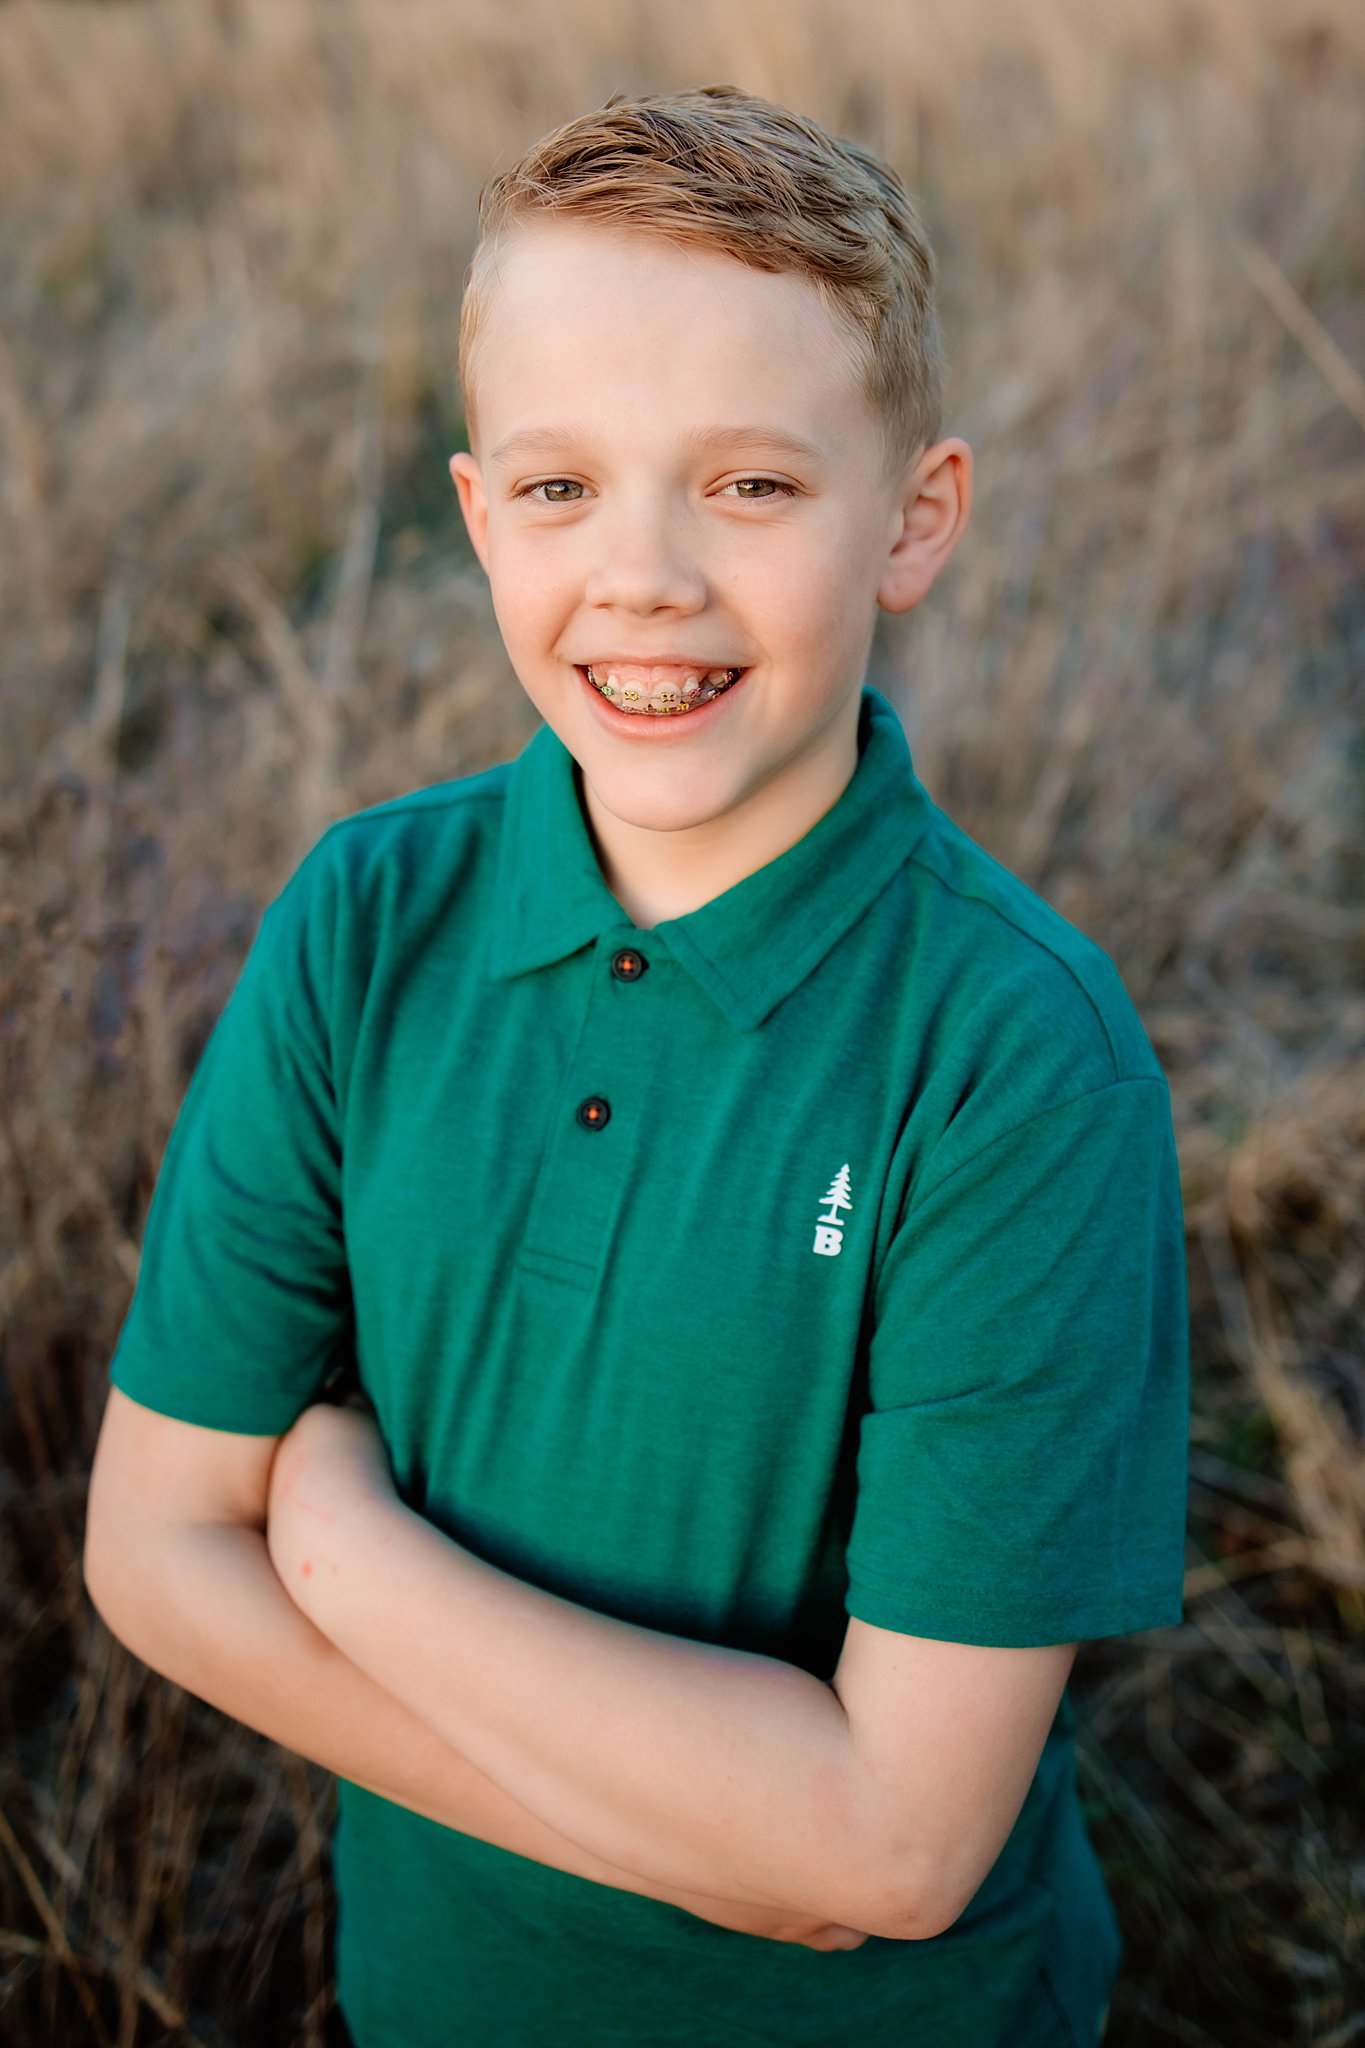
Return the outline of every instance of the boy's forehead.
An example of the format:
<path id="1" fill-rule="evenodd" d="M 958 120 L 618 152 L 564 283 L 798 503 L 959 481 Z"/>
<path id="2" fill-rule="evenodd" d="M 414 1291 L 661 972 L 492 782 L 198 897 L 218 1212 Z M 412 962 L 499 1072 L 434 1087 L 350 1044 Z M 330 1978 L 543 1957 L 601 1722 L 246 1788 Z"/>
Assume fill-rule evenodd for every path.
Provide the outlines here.
<path id="1" fill-rule="evenodd" d="M 662 229 L 602 220 L 543 216 L 520 220 L 500 235 L 494 255 L 494 270 L 502 285 L 532 296 L 552 283 L 556 289 L 590 292 L 609 282 L 628 289 L 655 287 L 711 298 L 717 304 L 730 304 L 742 293 L 754 299 L 805 299 L 820 307 L 812 284 L 796 271 L 759 270 L 716 244 L 675 238 Z"/>
<path id="2" fill-rule="evenodd" d="M 656 423 L 677 425 L 695 452 L 718 450 L 726 438 L 752 441 L 754 427 L 771 429 L 773 453 L 832 460 L 863 408 L 847 334 L 838 330 L 810 281 L 794 273 L 757 271 L 721 250 L 678 246 L 655 234 L 579 222 L 519 223 L 496 250 L 479 374 L 493 461 L 533 451 L 530 438 L 584 438 L 598 398 L 610 395 L 612 416 L 619 419 L 632 391 L 661 407 Z"/>

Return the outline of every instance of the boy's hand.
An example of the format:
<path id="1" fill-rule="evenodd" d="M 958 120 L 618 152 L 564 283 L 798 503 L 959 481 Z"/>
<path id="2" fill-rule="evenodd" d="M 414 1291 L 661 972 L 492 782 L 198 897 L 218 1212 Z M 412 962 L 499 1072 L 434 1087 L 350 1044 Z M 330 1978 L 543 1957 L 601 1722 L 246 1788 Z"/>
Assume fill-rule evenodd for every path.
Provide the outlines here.
<path id="1" fill-rule="evenodd" d="M 342 1518 L 359 1503 L 397 1498 L 385 1445 L 370 1405 L 363 1397 L 352 1396 L 341 1406 L 320 1402 L 304 1410 L 277 1444 L 270 1470 L 267 1507 L 267 1550 L 278 1578 L 295 1603 L 313 1619 L 315 1596 L 339 1573 Z"/>

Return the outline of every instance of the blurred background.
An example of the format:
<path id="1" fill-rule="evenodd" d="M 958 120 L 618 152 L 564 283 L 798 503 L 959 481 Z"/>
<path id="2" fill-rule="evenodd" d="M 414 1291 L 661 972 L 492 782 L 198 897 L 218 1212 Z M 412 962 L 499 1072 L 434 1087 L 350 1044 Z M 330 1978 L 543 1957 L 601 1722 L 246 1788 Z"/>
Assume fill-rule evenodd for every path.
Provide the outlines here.
<path id="1" fill-rule="evenodd" d="M 186 1084 L 267 901 L 331 818 L 515 754 L 539 722 L 507 662 L 445 465 L 465 442 L 455 378 L 458 311 L 480 184 L 546 130 L 622 91 L 734 82 L 889 156 L 919 196 L 941 265 L 950 430 L 970 440 L 978 479 L 970 532 L 919 612 L 880 623 L 871 676 L 901 711 L 919 775 L 941 806 L 1115 959 L 1172 1083 L 1187 1221 L 1194 1376 L 1185 1623 L 1082 1648 L 1074 1679 L 1081 1795 L 1125 1933 L 1109 2046 L 1365 2048 L 1365 272 L 1365 13 L 1354 0 L 781 0 L 0 0 L 0 2038 L 13 2046 L 325 2043 L 331 2030 L 330 1779 L 150 1672 L 108 1635 L 84 1593 L 80 1560 L 87 1475 L 155 1174 Z"/>

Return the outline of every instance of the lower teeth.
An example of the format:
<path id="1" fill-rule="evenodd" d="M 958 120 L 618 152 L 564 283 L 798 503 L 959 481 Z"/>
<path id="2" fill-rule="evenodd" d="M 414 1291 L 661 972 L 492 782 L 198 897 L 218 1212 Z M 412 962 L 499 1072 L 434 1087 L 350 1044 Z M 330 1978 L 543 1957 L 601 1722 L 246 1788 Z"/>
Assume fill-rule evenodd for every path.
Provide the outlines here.
<path id="1" fill-rule="evenodd" d="M 721 683 L 704 685 L 693 697 L 680 697 L 674 703 L 656 705 L 620 697 L 610 686 L 598 683 L 590 669 L 586 671 L 588 681 L 606 700 L 623 712 L 655 716 L 671 716 L 689 711 L 695 706 L 709 702 L 732 688 L 742 672 L 738 670 L 729 672 L 727 679 Z"/>

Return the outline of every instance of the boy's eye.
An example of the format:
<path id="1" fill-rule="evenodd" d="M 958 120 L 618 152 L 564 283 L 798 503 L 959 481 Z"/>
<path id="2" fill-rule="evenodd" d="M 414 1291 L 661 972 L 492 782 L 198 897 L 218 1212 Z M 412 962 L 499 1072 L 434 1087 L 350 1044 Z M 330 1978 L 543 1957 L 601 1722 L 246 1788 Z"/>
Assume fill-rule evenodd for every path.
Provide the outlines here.
<path id="1" fill-rule="evenodd" d="M 741 478 L 723 488 L 727 491 L 735 488 L 744 502 L 766 502 L 768 493 L 776 492 L 793 498 L 796 494 L 795 487 L 778 480 L 760 477 Z M 547 480 L 521 488 L 513 495 L 518 498 L 532 496 L 540 492 L 555 492 L 563 488 L 583 489 L 575 480 L 559 478 Z M 577 501 L 559 496 L 543 498 L 542 503 L 561 504 Z M 761 495 L 751 493 L 742 487 L 756 484 L 764 488 Z"/>
<path id="2" fill-rule="evenodd" d="M 735 488 L 746 502 L 764 502 L 764 499 L 754 497 L 741 487 L 756 484 L 766 487 L 767 491 L 778 492 L 791 497 L 796 495 L 795 488 L 777 480 L 759 477 L 737 479 L 733 485 L 726 485 L 725 490 Z"/>
<path id="3" fill-rule="evenodd" d="M 555 490 L 561 487 L 583 488 L 572 479 L 551 479 L 540 483 L 523 487 L 513 494 L 518 498 L 526 497 L 543 490 Z M 574 501 L 554 496 L 541 502 L 560 504 Z"/>

